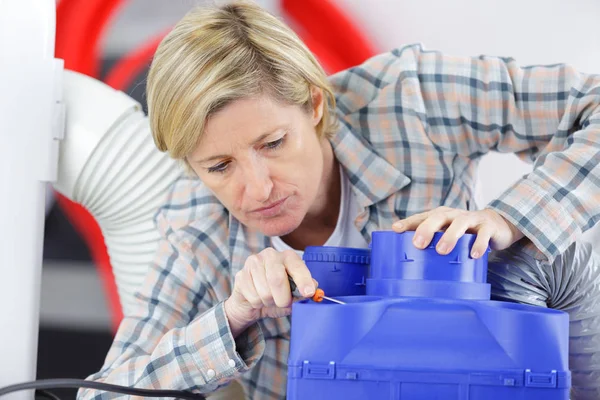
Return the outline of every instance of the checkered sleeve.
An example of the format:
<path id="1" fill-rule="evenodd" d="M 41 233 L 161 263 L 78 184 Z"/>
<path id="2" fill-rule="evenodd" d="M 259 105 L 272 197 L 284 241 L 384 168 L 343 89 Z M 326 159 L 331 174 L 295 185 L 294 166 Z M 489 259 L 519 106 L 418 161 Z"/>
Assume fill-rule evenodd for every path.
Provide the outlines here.
<path id="1" fill-rule="evenodd" d="M 569 65 L 556 65 L 520 67 L 514 59 L 483 56 L 479 57 L 452 57 L 436 52 L 424 51 L 418 46 L 407 49 L 415 62 L 429 138 L 434 144 L 446 150 L 474 159 L 491 150 L 515 153 L 522 158 L 534 163 L 533 171 L 515 184 L 487 206 L 501 214 L 525 234 L 542 254 L 536 254 L 551 261 L 565 250 L 581 233 L 594 225 L 600 218 L 600 75 L 582 74 Z"/>
<path id="2" fill-rule="evenodd" d="M 264 351 L 264 339 L 259 324 L 254 324 L 234 340 L 230 330 L 222 301 L 217 300 L 215 293 L 224 293 L 227 279 L 217 275 L 219 266 L 227 262 L 226 242 L 219 240 L 223 233 L 223 223 L 220 218 L 210 214 L 201 216 L 199 226 L 187 226 L 177 231 L 159 214 L 157 220 L 160 230 L 164 235 L 160 242 L 156 260 L 149 269 L 144 285 L 136 295 L 138 305 L 135 312 L 125 317 L 120 326 L 102 369 L 87 379 L 95 381 L 140 388 L 155 389 L 184 390 L 205 393 L 211 392 L 247 371 L 257 363 Z M 78 394 L 78 399 L 98 399 L 111 398 L 115 395 L 95 390 L 81 390 Z M 189 202 L 195 204 L 204 200 L 196 200 Z"/>

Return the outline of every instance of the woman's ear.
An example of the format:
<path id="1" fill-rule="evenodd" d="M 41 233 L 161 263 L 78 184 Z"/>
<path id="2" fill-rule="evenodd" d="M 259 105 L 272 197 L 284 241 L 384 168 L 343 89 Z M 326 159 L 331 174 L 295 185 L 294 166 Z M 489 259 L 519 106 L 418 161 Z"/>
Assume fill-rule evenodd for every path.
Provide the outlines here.
<path id="1" fill-rule="evenodd" d="M 321 120 L 323 116 L 324 98 L 323 92 L 321 88 L 313 86 L 311 89 L 312 113 L 313 126 L 318 125 Z"/>

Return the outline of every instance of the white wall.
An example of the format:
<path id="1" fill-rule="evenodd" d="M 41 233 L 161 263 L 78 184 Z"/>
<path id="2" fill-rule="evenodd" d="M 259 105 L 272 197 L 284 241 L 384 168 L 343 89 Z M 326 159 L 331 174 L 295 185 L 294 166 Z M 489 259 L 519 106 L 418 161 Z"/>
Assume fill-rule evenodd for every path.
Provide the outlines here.
<path id="1" fill-rule="evenodd" d="M 522 65 L 567 62 L 586 72 L 600 73 L 600 35 L 598 31 L 598 20 L 600 16 L 600 0 L 577 0 L 573 1 L 555 0 L 406 0 L 334 0 L 342 7 L 363 27 L 363 31 L 384 51 L 405 44 L 421 42 L 427 49 L 442 51 L 458 55 L 477 55 L 482 54 L 514 57 Z M 479 205 L 486 204 L 532 168 L 512 154 L 491 153 L 482 160 L 479 180 L 480 190 Z M 586 240 L 592 240 L 600 246 L 600 226 L 586 235 Z"/>

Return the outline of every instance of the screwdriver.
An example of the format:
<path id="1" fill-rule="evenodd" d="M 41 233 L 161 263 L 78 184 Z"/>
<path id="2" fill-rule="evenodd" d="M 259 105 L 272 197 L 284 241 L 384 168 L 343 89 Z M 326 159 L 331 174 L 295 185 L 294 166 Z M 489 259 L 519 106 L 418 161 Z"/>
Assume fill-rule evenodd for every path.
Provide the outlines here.
<path id="1" fill-rule="evenodd" d="M 345 304 L 347 303 L 325 296 L 324 290 L 317 288 L 314 294 L 311 299 L 316 302 L 321 302 L 325 300 L 339 304 Z M 298 297 L 304 297 L 300 292 L 292 278 L 288 276 L 288 278 L 293 296 Z"/>

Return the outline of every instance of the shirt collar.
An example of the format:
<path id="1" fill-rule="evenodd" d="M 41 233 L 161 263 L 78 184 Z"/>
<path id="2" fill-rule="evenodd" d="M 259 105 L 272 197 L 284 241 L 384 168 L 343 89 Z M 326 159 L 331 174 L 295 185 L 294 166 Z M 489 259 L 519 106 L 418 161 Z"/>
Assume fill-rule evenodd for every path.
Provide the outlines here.
<path id="1" fill-rule="evenodd" d="M 385 159 L 376 153 L 372 146 L 362 135 L 358 135 L 351 130 L 348 125 L 341 120 L 339 131 L 330 139 L 336 158 L 345 169 L 349 178 L 360 205 L 364 208 L 368 207 L 383 200 L 412 182 L 409 178 L 399 171 Z"/>

